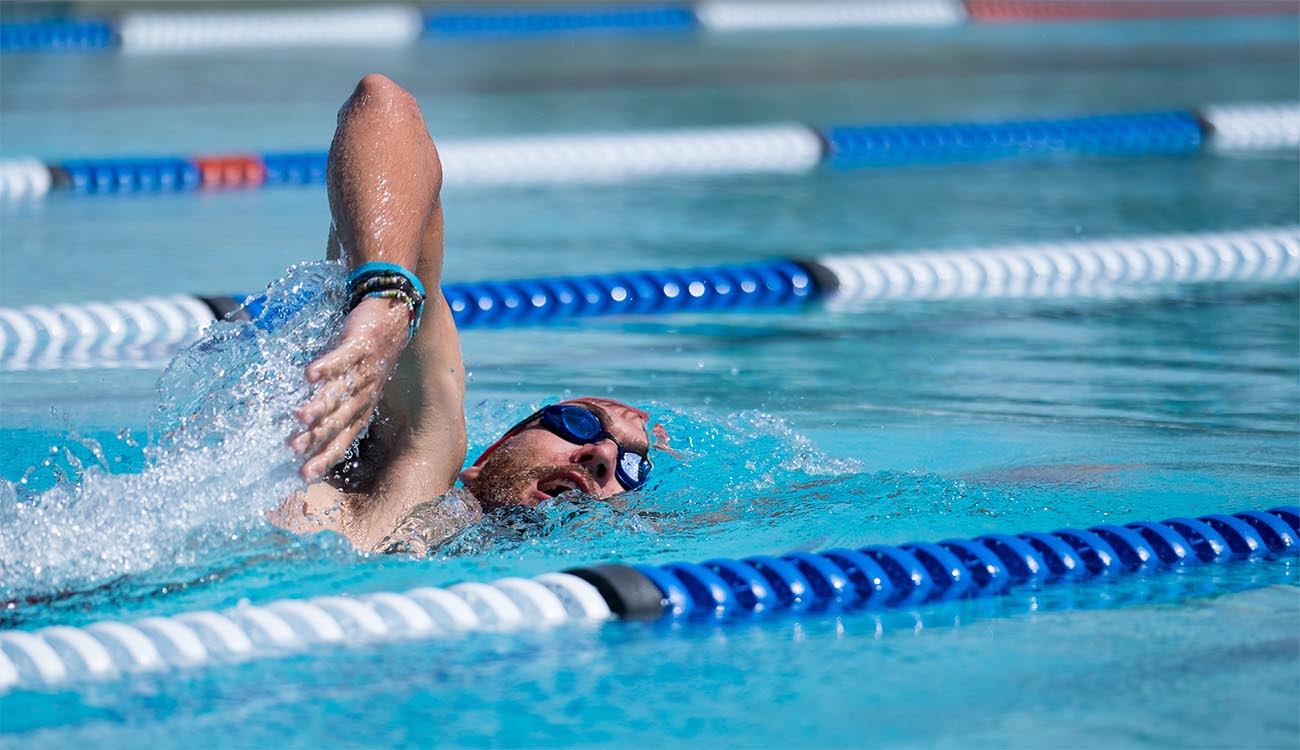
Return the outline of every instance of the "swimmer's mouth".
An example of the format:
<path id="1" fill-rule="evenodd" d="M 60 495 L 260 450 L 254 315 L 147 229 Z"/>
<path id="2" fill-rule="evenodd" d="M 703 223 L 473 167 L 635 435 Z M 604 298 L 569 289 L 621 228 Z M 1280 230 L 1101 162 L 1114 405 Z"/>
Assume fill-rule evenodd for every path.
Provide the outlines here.
<path id="1" fill-rule="evenodd" d="M 565 492 L 576 490 L 589 494 L 593 491 L 588 482 L 581 475 L 571 471 L 564 471 L 551 474 L 537 481 L 537 490 L 544 499 L 554 498 Z"/>

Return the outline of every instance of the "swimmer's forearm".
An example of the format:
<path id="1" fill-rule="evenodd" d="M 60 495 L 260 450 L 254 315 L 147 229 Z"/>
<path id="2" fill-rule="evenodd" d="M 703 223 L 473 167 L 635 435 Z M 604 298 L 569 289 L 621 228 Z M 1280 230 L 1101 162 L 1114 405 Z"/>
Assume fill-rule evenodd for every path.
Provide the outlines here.
<path id="1" fill-rule="evenodd" d="M 438 207 L 438 195 L 441 185 L 441 166 L 418 105 L 410 94 L 382 75 L 372 74 L 362 79 L 339 113 L 338 125 L 329 153 L 327 169 L 327 189 L 335 234 L 352 267 L 371 262 L 387 262 L 415 270 L 423 252 L 433 249 L 439 258 L 424 258 L 422 277 L 433 270 L 433 289 L 437 286 L 441 263 L 441 242 L 425 243 L 425 235 L 434 222 L 441 234 L 441 222 L 429 221 Z"/>
<path id="2" fill-rule="evenodd" d="M 401 414 L 403 436 L 420 460 L 410 464 L 390 457 L 378 471 L 389 491 L 376 493 L 367 513 L 372 526 L 387 534 L 401 517 L 386 517 L 385 512 L 446 491 L 464 459 L 463 372 L 454 320 L 439 291 L 443 254 L 443 223 L 440 203 L 441 171 L 437 153 L 415 99 L 383 75 L 365 76 L 341 110 L 326 169 L 332 221 L 330 258 L 342 250 L 353 268 L 372 262 L 392 263 L 415 271 L 427 292 L 422 323 L 412 336 L 407 307 L 395 297 L 365 297 L 348 314 L 335 346 L 306 367 L 307 381 L 319 384 L 309 401 L 296 410 L 302 429 L 290 439 L 290 446 L 305 458 L 299 474 L 310 483 L 338 462 L 370 420 L 382 396 L 386 415 Z M 410 473 L 409 486 L 392 478 Z"/>

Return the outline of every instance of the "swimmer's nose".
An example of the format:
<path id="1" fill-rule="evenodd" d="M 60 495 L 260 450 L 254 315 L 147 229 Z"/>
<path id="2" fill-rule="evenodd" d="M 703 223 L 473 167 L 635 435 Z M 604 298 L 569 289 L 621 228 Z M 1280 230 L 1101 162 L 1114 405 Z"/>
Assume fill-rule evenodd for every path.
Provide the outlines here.
<path id="1" fill-rule="evenodd" d="M 580 446 L 571 459 L 575 462 L 583 466 L 602 488 L 609 484 L 613 479 L 614 469 L 617 458 L 617 448 L 611 440 L 605 439 L 597 443 Z"/>

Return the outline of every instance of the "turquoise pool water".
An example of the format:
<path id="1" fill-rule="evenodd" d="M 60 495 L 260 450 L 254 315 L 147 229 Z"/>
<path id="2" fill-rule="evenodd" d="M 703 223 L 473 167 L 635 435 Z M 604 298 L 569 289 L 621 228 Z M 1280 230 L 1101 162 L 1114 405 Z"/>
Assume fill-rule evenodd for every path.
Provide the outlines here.
<path id="1" fill-rule="evenodd" d="M 292 381 L 256 383 L 262 406 L 213 418 L 250 423 L 240 454 L 175 449 L 161 435 L 206 368 L 247 355 L 192 353 L 192 374 L 153 367 L 0 374 L 0 557 L 4 628 L 80 624 L 331 593 L 355 594 L 544 572 L 607 560 L 661 562 L 1084 525 L 1296 503 L 1300 490 L 1300 289 L 1287 284 L 1185 288 L 1147 299 L 891 304 L 859 310 L 582 322 L 549 329 L 466 332 L 472 451 L 545 398 L 602 392 L 651 407 L 686 455 L 664 461 L 654 490 L 609 506 L 561 501 L 534 518 L 499 519 L 468 531 L 434 560 L 358 556 L 336 537 L 286 538 L 258 520 L 286 480 L 273 407 L 293 397 Z M 1293 564 L 1234 565 L 893 613 L 787 618 L 723 625 L 621 625 L 383 645 L 0 697 L 0 746 L 373 746 L 812 747 L 1205 746 L 1294 747 L 1300 732 L 1300 597 Z M 0 154 L 46 157 L 324 148 L 338 104 L 363 72 L 384 71 L 418 95 L 435 137 L 800 120 L 821 124 L 1015 117 L 1294 99 L 1300 77 L 1294 20 L 1255 20 L 989 27 L 919 33 L 468 43 L 379 52 L 290 52 L 172 57 L 7 57 L 0 60 Z M 449 280 L 603 271 L 798 256 L 1296 224 L 1300 219 L 1300 161 L 1294 153 L 1177 158 L 1048 160 L 577 187 L 445 189 Z M 175 293 L 252 292 L 322 251 L 328 212 L 321 189 L 284 189 L 192 195 L 89 198 L 63 195 L 0 207 L 0 304 L 7 306 Z M 278 338 L 280 353 L 325 334 L 317 330 Z"/>

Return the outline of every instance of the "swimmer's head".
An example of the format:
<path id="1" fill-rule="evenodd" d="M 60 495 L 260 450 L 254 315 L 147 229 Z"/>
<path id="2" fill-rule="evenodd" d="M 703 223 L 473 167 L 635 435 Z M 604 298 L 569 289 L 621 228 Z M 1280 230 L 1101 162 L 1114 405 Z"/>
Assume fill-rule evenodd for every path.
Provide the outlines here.
<path id="1" fill-rule="evenodd" d="M 643 485 L 650 471 L 648 413 L 609 398 L 579 398 L 548 406 L 515 425 L 460 474 L 462 482 L 487 509 L 513 504 L 531 506 L 572 489 L 602 499 Z"/>

